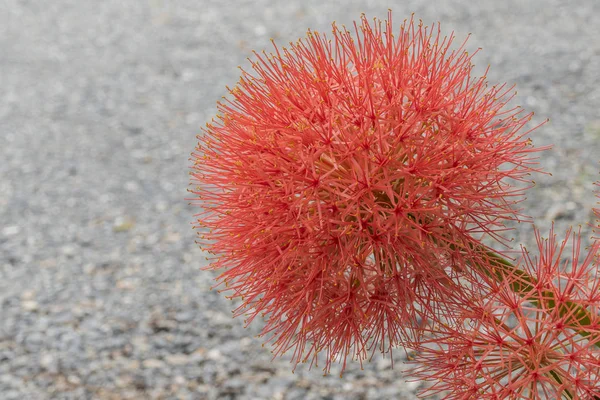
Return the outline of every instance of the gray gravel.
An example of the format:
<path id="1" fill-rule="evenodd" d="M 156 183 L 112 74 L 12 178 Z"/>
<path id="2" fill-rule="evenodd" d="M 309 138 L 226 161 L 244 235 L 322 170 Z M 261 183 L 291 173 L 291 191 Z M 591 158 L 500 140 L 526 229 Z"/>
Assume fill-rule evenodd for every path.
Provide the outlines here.
<path id="1" fill-rule="evenodd" d="M 231 319 L 232 304 L 210 288 L 213 274 L 199 271 L 204 257 L 196 247 L 190 223 L 194 210 L 185 203 L 188 159 L 200 127 L 215 113 L 215 103 L 238 78 L 237 65 L 246 65 L 252 49 L 269 48 L 270 36 L 282 44 L 304 35 L 307 28 L 328 31 L 330 22 L 349 23 L 363 13 L 384 18 L 392 2 L 312 0 L 295 1 L 87 0 L 0 0 L 0 399 L 413 399 L 418 383 L 404 383 L 400 351 L 393 370 L 389 361 L 377 359 L 361 368 L 353 363 L 342 379 L 300 366 L 293 375 L 287 358 L 271 361 L 270 352 L 254 337 L 260 328 L 258 322 L 244 330 L 242 320 Z M 460 39 L 472 32 L 469 49 L 484 48 L 475 60 L 478 72 L 491 63 L 490 81 L 518 84 L 518 103 L 535 112 L 538 123 L 549 116 L 550 122 L 531 136 L 538 145 L 555 144 L 543 157 L 542 166 L 554 176 L 541 176 L 525 207 L 543 230 L 555 219 L 559 232 L 568 225 L 591 222 L 590 207 L 596 202 L 590 187 L 600 169 L 600 1 L 535 0 L 400 1 L 393 11 L 398 22 L 414 13 L 428 23 L 440 20 L 446 33 L 454 30 Z M 519 226 L 515 238 L 531 245 L 531 226 Z"/>

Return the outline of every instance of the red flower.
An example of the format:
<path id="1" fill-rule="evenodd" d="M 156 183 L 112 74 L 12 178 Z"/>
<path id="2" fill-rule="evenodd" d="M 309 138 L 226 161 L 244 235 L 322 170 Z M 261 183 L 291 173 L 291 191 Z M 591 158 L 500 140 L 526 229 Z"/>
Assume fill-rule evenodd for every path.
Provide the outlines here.
<path id="1" fill-rule="evenodd" d="M 597 295 L 597 285 L 589 286 L 588 282 L 594 282 L 599 270 L 595 257 L 600 249 L 600 242 L 596 242 L 589 248 L 586 256 L 580 259 L 580 235 L 573 235 L 573 253 L 568 261 L 564 261 L 563 253 L 571 233 L 567 232 L 567 239 L 558 247 L 553 230 L 547 240 L 542 239 L 536 230 L 539 257 L 533 260 L 525 249 L 523 269 L 534 281 L 523 281 L 523 274 L 514 274 L 483 292 L 480 300 L 466 306 L 463 312 L 463 329 L 446 329 L 435 332 L 430 340 L 423 344 L 415 360 L 420 366 L 411 371 L 413 376 L 434 382 L 433 386 L 424 391 L 422 395 L 444 392 L 447 399 L 591 399 L 600 395 L 600 321 L 597 306 L 597 298 L 590 303 L 590 296 Z M 521 295 L 514 292 L 514 285 L 529 289 Z"/>
<path id="2" fill-rule="evenodd" d="M 442 38 L 439 27 L 426 27 L 407 20 L 394 35 L 390 13 L 388 21 L 371 24 L 363 17 L 354 35 L 333 25 L 332 40 L 309 30 L 307 38 L 271 54 L 255 54 L 254 73 L 245 72 L 225 103 L 218 103 L 218 120 L 208 124 L 193 155 L 192 190 L 202 210 L 197 216 L 204 248 L 215 256 L 209 268 L 225 270 L 219 278 L 243 302 L 236 314 L 248 314 L 249 321 L 259 314 L 268 319 L 263 333 L 270 334 L 277 354 L 294 348 L 296 363 L 325 352 L 326 370 L 336 356 L 364 359 L 370 349 L 385 351 L 417 337 L 421 320 L 435 315 L 458 302 L 458 275 L 465 272 L 456 248 L 467 249 L 473 235 L 489 234 L 500 239 L 504 221 L 521 218 L 511 207 L 521 199 L 523 189 L 510 186 L 504 179 L 526 180 L 532 170 L 532 147 L 523 128 L 532 116 L 506 106 L 513 94 L 505 85 L 488 87 L 485 78 L 471 77 L 471 57 L 462 46 L 452 52 L 453 37 Z"/>
<path id="3" fill-rule="evenodd" d="M 594 231 L 596 234 L 600 234 L 600 208 L 593 208 L 593 212 L 596 218 L 594 227 Z M 596 195 L 600 200 L 600 191 L 596 191 Z M 600 187 L 600 181 L 595 183 L 596 186 Z M 597 203 L 600 204 L 600 202 Z"/>

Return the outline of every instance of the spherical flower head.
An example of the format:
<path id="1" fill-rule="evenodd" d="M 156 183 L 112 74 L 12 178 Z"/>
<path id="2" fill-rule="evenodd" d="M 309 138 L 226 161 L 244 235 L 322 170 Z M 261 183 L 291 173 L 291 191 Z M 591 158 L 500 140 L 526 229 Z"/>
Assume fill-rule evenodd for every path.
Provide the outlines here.
<path id="1" fill-rule="evenodd" d="M 600 249 L 600 242 L 594 242 L 585 255 L 581 255 L 581 239 L 579 234 L 573 235 L 568 230 L 565 240 L 559 245 L 552 229 L 549 238 L 545 239 L 536 231 L 538 249 L 534 258 L 524 249 L 521 270 L 527 274 L 516 273 L 482 291 L 480 299 L 463 308 L 463 329 L 439 329 L 427 343 L 423 343 L 414 362 L 420 366 L 411 371 L 414 376 L 433 383 L 422 395 L 443 392 L 446 399 L 591 399 L 600 397 L 600 315 L 597 308 L 597 283 L 592 283 L 598 275 L 599 266 L 595 257 Z M 564 251 L 569 238 L 572 238 L 573 252 L 568 258 Z M 517 285 L 522 293 L 514 292 Z M 524 281 L 523 275 L 533 278 Z"/>
<path id="2" fill-rule="evenodd" d="M 533 310 L 529 304 L 523 309 L 508 310 L 509 306 L 515 305 L 521 306 L 519 298 L 514 298 L 512 302 L 501 307 L 483 307 L 479 314 L 470 319 L 468 329 L 437 338 L 420 351 L 414 362 L 421 366 L 409 373 L 423 381 L 429 381 L 434 384 L 422 392 L 422 396 L 443 393 L 443 399 L 537 399 L 592 399 L 596 396 L 600 396 L 599 353 L 593 343 L 591 344 L 574 330 L 567 327 L 564 318 L 545 318 L 541 310 Z"/>
<path id="3" fill-rule="evenodd" d="M 334 24 L 331 39 L 310 30 L 306 38 L 269 54 L 255 54 L 251 72 L 245 71 L 225 102 L 218 104 L 218 119 L 208 124 L 193 156 L 192 191 L 202 210 L 197 216 L 203 247 L 215 256 L 210 268 L 225 270 L 219 278 L 243 302 L 237 313 L 268 318 L 263 334 L 269 334 L 278 354 L 294 348 L 296 362 L 325 353 L 326 370 L 336 356 L 364 359 L 368 350 L 378 348 L 384 351 L 413 337 L 420 323 L 453 302 L 457 271 L 465 271 L 461 256 L 477 235 L 488 234 L 500 239 L 504 221 L 521 218 L 512 206 L 522 198 L 522 189 L 511 186 L 507 179 L 524 181 L 533 169 L 533 148 L 524 128 L 532 116 L 506 105 L 513 95 L 510 87 L 487 85 L 486 77 L 473 78 L 471 58 L 462 45 L 452 51 L 453 37 L 442 37 L 439 26 L 427 27 L 410 19 L 394 30 L 390 12 L 388 21 L 371 23 L 363 16 L 353 33 Z"/>

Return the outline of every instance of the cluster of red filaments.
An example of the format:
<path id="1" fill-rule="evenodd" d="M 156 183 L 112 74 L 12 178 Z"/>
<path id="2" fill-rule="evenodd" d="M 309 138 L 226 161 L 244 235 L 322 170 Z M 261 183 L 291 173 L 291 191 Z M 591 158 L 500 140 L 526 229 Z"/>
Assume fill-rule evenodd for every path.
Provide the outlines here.
<path id="1" fill-rule="evenodd" d="M 218 104 L 218 119 L 208 124 L 193 155 L 192 192 L 203 210 L 197 215 L 202 247 L 214 256 L 210 268 L 223 271 L 219 279 L 234 297 L 243 299 L 237 314 L 246 314 L 248 322 L 260 314 L 267 320 L 264 329 L 277 354 L 293 349 L 295 362 L 317 362 L 319 354 L 325 358 L 327 371 L 335 357 L 365 359 L 374 350 L 384 351 L 417 339 L 423 322 L 445 311 L 447 319 L 461 300 L 456 297 L 459 285 L 463 294 L 474 284 L 463 257 L 476 238 L 486 234 L 501 240 L 505 221 L 521 219 L 512 206 L 522 199 L 522 189 L 510 185 L 506 178 L 527 182 L 534 150 L 524 128 L 532 116 L 506 104 L 513 96 L 512 87 L 487 85 L 486 77 L 472 78 L 472 57 L 462 45 L 453 50 L 453 37 L 443 37 L 438 26 L 428 27 L 409 19 L 394 33 L 390 14 L 388 21 L 369 23 L 364 16 L 353 32 L 333 26 L 332 38 L 312 31 L 304 39 L 269 54 L 257 54 L 250 73 L 246 70 L 226 101 Z"/>
<path id="2" fill-rule="evenodd" d="M 536 230 L 537 248 L 532 256 L 524 249 L 521 268 L 500 282 L 490 282 L 490 286 L 481 291 L 478 299 L 462 307 L 462 326 L 468 329 L 438 329 L 430 340 L 424 341 L 415 362 L 419 365 L 411 373 L 417 377 L 435 383 L 424 393 L 431 394 L 444 393 L 444 399 L 600 399 L 600 315 L 598 307 L 600 300 L 599 264 L 596 256 L 600 250 L 600 241 L 595 241 L 583 254 L 580 233 L 574 234 L 568 231 L 564 240 L 559 244 L 552 229 L 546 240 Z M 570 240 L 573 253 L 569 256 L 565 250 Z M 524 282 L 522 272 L 533 279 Z M 519 293 L 515 293 L 515 287 L 519 288 Z"/>

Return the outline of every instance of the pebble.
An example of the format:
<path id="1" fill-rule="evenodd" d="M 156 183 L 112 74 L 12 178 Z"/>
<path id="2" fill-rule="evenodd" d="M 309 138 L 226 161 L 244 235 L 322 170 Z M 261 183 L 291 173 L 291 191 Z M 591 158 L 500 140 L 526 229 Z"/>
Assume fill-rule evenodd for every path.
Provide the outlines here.
<path id="1" fill-rule="evenodd" d="M 208 359 L 215 361 L 217 361 L 221 359 L 222 357 L 222 353 L 217 349 L 212 349 L 208 351 L 206 355 Z"/>
<path id="2" fill-rule="evenodd" d="M 154 369 L 163 368 L 165 364 L 164 363 L 163 361 L 156 359 L 147 359 L 142 362 L 142 366 L 145 368 Z"/>
<path id="3" fill-rule="evenodd" d="M 31 300 L 27 300 L 29 301 L 23 301 L 21 304 L 23 309 L 27 311 L 34 311 L 38 309 L 39 307 L 39 306 L 38 302 Z"/>
<path id="4" fill-rule="evenodd" d="M 17 235 L 20 231 L 21 230 L 19 226 L 17 225 L 13 225 L 11 226 L 7 226 L 2 229 L 2 233 L 3 235 L 8 237 Z"/>
<path id="5" fill-rule="evenodd" d="M 135 224 L 134 220 L 127 217 L 120 217 L 116 219 L 115 220 L 113 226 L 113 231 L 118 233 L 121 232 L 126 232 L 132 229 L 135 225 Z"/>
<path id="6" fill-rule="evenodd" d="M 170 365 L 175 365 L 175 366 L 188 364 L 190 362 L 190 358 L 188 355 L 182 354 L 175 354 L 173 355 L 169 355 L 165 357 L 165 362 Z"/>
<path id="7" fill-rule="evenodd" d="M 77 252 L 77 247 L 73 245 L 66 245 L 61 248 L 61 250 L 62 254 L 68 257 L 74 257 Z"/>

